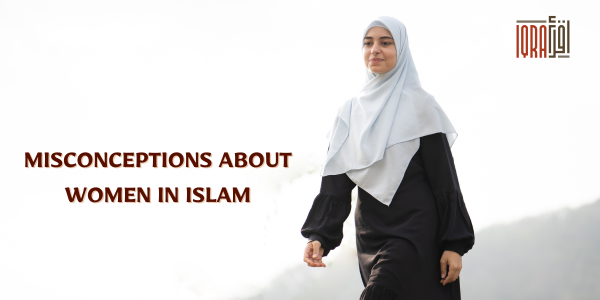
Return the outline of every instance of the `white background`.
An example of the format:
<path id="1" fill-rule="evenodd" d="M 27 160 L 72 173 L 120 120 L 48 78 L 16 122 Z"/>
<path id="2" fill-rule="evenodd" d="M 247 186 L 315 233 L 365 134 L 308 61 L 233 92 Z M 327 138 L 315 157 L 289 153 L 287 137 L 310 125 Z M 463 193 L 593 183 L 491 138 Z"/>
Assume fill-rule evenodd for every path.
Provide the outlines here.
<path id="1" fill-rule="evenodd" d="M 434 96 L 450 118 L 459 135 L 452 149 L 463 193 L 475 230 L 564 207 L 574 208 L 600 198 L 599 93 L 598 1 L 505 1 L 493 3 L 476 1 L 29 1 L 0 1 L 0 299 L 227 299 L 306 299 L 316 283 L 323 283 L 323 293 L 339 287 L 357 299 L 362 287 L 356 266 L 351 215 L 347 224 L 344 245 L 324 260 L 338 263 L 338 271 L 349 268 L 346 282 L 326 274 L 335 270 L 307 268 L 301 258 L 306 241 L 299 232 L 320 186 L 318 171 L 325 157 L 327 141 L 324 137 L 339 105 L 359 90 L 365 79 L 360 45 L 364 29 L 374 17 L 384 15 L 394 16 L 406 24 L 411 50 L 424 89 Z M 209 169 L 152 169 L 147 163 L 142 169 L 25 169 L 24 152 L 212 152 L 214 167 Z M 68 203 L 64 187 L 103 187 L 188 187 L 252 187 L 252 204 L 230 204 L 148 203 Z M 515 53 L 515 20 L 548 18 L 549 14 L 570 22 L 570 59 L 517 59 Z M 293 152 L 290 168 L 220 169 L 215 165 L 223 152 Z"/>

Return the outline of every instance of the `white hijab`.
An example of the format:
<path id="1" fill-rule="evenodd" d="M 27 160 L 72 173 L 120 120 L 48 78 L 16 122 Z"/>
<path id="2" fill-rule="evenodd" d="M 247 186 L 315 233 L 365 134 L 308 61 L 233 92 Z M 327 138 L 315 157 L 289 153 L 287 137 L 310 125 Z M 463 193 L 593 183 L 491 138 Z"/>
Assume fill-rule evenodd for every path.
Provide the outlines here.
<path id="1" fill-rule="evenodd" d="M 321 172 L 321 176 L 346 173 L 352 181 L 379 201 L 388 206 L 400 184 L 410 161 L 419 148 L 420 137 L 440 132 L 446 133 L 450 148 L 457 137 L 457 133 L 446 115 L 433 96 L 422 89 L 410 51 L 406 29 L 403 23 L 391 17 L 383 16 L 374 21 L 364 30 L 363 38 L 370 28 L 377 26 L 385 28 L 392 34 L 397 52 L 397 64 L 391 71 L 382 74 L 373 73 L 366 67 L 366 83 L 360 92 L 342 105 L 328 134 L 329 146 L 325 164 Z"/>

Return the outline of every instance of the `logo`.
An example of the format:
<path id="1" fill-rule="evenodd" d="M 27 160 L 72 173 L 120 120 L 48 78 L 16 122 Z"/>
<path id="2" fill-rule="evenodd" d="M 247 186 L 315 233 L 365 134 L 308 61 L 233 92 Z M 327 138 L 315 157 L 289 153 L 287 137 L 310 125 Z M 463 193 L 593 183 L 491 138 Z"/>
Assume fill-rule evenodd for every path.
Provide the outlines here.
<path id="1" fill-rule="evenodd" d="M 570 58 L 570 20 L 555 20 L 556 16 L 549 16 L 548 21 L 544 20 L 517 20 L 516 33 L 517 58 Z M 541 23 L 549 25 L 536 25 Z M 524 23 L 526 25 L 519 25 Z"/>

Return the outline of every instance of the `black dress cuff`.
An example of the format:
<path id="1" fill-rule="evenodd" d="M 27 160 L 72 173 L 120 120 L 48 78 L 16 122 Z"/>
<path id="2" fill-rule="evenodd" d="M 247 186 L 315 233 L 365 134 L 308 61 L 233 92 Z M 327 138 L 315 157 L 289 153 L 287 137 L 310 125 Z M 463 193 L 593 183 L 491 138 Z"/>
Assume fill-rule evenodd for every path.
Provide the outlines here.
<path id="1" fill-rule="evenodd" d="M 444 250 L 450 250 L 462 255 L 468 252 L 474 246 L 474 232 L 471 220 L 466 208 L 462 194 L 459 190 L 452 189 L 447 191 L 435 193 L 438 208 L 440 224 L 440 244 Z"/>
<path id="2" fill-rule="evenodd" d="M 302 228 L 301 233 L 304 237 L 313 240 L 318 240 L 324 249 L 323 256 L 327 256 L 330 250 L 334 249 L 340 245 L 343 238 L 343 224 L 351 210 L 351 200 L 349 197 L 343 200 L 335 196 L 328 194 L 321 193 L 316 196 L 306 221 Z"/>
<path id="3" fill-rule="evenodd" d="M 462 256 L 469 251 L 472 247 L 472 242 L 468 240 L 464 240 L 460 241 L 449 241 L 444 244 L 443 250 L 445 251 L 450 250 L 448 251 L 453 251 L 457 253 Z"/>

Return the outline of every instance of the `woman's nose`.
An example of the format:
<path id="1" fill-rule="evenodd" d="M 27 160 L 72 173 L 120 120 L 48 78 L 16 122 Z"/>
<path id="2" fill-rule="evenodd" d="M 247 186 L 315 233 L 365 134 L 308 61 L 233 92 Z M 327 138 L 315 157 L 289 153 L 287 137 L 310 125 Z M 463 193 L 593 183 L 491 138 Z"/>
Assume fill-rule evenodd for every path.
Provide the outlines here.
<path id="1" fill-rule="evenodd" d="M 379 54 L 380 52 L 379 46 L 375 45 L 374 45 L 371 52 L 374 54 Z"/>

